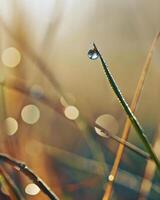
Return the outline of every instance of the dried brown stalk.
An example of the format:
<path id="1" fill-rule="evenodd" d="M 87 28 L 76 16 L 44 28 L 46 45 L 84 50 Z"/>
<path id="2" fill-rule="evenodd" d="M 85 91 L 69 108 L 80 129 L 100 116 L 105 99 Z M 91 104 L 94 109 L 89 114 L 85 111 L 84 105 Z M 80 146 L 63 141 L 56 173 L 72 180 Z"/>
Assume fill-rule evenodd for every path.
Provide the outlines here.
<path id="1" fill-rule="evenodd" d="M 152 180 L 155 174 L 156 170 L 156 168 L 155 163 L 150 160 L 148 160 L 146 164 L 146 167 L 145 168 L 143 180 L 142 180 L 140 189 L 139 194 L 140 194 L 138 200 L 145 200 L 147 199 L 152 187 Z M 159 154 L 160 156 L 160 147 L 159 149 L 160 143 L 160 127 L 158 127 L 158 130 L 155 137 L 154 142 L 153 148 L 158 156 Z"/>
<path id="2" fill-rule="evenodd" d="M 132 102 L 130 107 L 133 113 L 135 112 L 137 105 L 139 101 L 142 90 L 143 89 L 144 81 L 146 77 L 151 61 L 153 53 L 153 51 L 158 40 L 160 36 L 160 32 L 158 33 L 157 33 L 154 39 L 150 48 L 144 65 L 141 73 L 140 78 L 138 82 Z M 106 187 L 104 197 L 103 195 L 103 200 L 109 200 L 111 196 L 114 182 L 117 174 L 119 165 L 124 151 L 125 146 L 122 144 L 120 144 L 118 148 L 114 164 L 113 165 L 110 175 L 112 176 L 112 177 L 111 181 L 110 179 Z M 123 132 L 122 137 L 123 140 L 127 140 L 128 138 L 131 126 L 131 123 L 129 119 L 127 118 L 124 128 Z"/>

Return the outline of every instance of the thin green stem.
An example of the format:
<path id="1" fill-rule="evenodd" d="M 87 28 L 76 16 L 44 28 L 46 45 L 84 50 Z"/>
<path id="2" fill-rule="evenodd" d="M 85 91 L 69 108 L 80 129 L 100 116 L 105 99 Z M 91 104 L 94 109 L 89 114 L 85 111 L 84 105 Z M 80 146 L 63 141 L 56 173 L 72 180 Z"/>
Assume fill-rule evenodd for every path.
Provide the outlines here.
<path id="1" fill-rule="evenodd" d="M 107 77 L 114 92 L 118 98 L 122 106 L 129 118 L 131 122 L 138 134 L 143 143 L 146 148 L 146 149 L 150 155 L 152 159 L 155 163 L 160 174 L 160 163 L 154 151 L 153 150 L 151 145 L 145 134 L 143 127 L 140 124 L 138 120 L 131 110 L 122 94 L 111 73 L 109 69 L 109 68 L 108 64 L 106 64 L 101 54 L 97 48 L 95 44 L 93 44 L 95 50 L 99 56 L 100 59 L 104 70 Z"/>
<path id="2" fill-rule="evenodd" d="M 108 139 L 108 137 L 117 142 L 124 145 L 129 149 L 136 153 L 142 157 L 146 159 L 152 159 L 148 153 L 139 148 L 135 145 L 129 142 L 128 142 L 121 138 L 107 131 L 107 130 L 95 123 L 94 127 L 98 128 L 99 129 L 104 133 L 107 135 L 103 135 L 101 136 Z"/>

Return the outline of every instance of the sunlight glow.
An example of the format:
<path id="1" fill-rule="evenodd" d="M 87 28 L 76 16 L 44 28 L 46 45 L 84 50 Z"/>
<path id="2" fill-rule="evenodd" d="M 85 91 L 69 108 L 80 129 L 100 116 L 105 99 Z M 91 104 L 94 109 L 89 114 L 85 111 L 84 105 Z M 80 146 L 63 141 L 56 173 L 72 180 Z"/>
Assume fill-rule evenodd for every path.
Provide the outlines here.
<path id="1" fill-rule="evenodd" d="M 72 120 L 73 120 L 77 119 L 79 116 L 79 110 L 74 106 L 70 106 L 72 105 L 68 106 L 67 106 L 64 111 L 65 116 L 69 119 Z"/>
<path id="2" fill-rule="evenodd" d="M 35 184 L 33 183 L 28 184 L 25 188 L 25 192 L 28 194 L 33 196 L 38 194 L 40 191 L 39 187 Z"/>
<path id="3" fill-rule="evenodd" d="M 1 59 L 2 59 L 2 63 L 6 66 L 11 68 L 15 67 L 20 63 L 21 59 L 21 55 L 19 51 L 14 47 L 10 47 L 6 49 L 5 49 L 2 54 Z"/>
<path id="4" fill-rule="evenodd" d="M 14 118 L 10 117 L 9 117 L 5 120 L 7 132 L 8 135 L 12 135 L 15 134 L 18 129 L 18 123 Z"/>
<path id="5" fill-rule="evenodd" d="M 31 104 L 29 105 L 24 106 L 21 113 L 21 118 L 22 116 L 23 121 L 29 124 L 34 124 L 39 120 L 40 116 L 40 111 L 38 107 L 34 105 Z"/>

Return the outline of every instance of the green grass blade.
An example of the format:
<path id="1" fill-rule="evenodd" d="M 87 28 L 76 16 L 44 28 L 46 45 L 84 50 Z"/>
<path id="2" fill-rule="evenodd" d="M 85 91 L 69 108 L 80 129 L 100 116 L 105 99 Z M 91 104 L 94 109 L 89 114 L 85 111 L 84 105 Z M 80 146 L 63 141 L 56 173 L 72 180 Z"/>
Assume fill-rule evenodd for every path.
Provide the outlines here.
<path id="1" fill-rule="evenodd" d="M 93 44 L 94 48 L 98 55 L 101 61 L 101 63 L 102 65 L 108 80 L 109 80 L 111 86 L 114 92 L 118 98 L 122 106 L 129 118 L 131 122 L 139 136 L 143 143 L 146 148 L 146 149 L 155 163 L 160 175 L 160 163 L 156 155 L 153 150 L 151 145 L 145 134 L 143 127 L 140 124 L 138 120 L 131 110 L 122 94 L 111 73 L 109 69 L 109 68 L 108 64 L 106 64 L 101 54 L 97 48 L 95 44 Z"/>

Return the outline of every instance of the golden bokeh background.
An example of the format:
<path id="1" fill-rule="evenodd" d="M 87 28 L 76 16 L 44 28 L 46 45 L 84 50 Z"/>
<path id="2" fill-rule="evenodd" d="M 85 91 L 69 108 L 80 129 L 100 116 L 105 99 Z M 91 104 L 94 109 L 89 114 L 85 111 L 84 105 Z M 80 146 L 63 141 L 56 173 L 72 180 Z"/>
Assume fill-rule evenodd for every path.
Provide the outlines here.
<path id="1" fill-rule="evenodd" d="M 95 200 L 102 199 L 105 187 L 109 173 L 116 154 L 117 144 L 110 139 L 103 138 L 96 134 L 94 127 L 89 126 L 99 117 L 103 118 L 98 122 L 115 135 L 121 136 L 126 118 L 126 115 L 114 94 L 106 78 L 99 60 L 91 61 L 87 54 L 94 41 L 107 62 L 114 77 L 128 103 L 130 104 L 143 66 L 149 49 L 156 34 L 160 29 L 160 15 L 159 8 L 160 4 L 158 0 L 153 1 L 145 0 L 138 1 L 124 0 L 119 1 L 113 0 L 80 0 L 33 0 L 0 0 L 0 62 L 1 66 L 0 79 L 0 100 L 1 152 L 5 152 L 16 158 L 26 162 L 55 192 L 61 199 L 68 200 L 90 199 Z M 159 183 L 157 178 L 154 174 L 155 170 L 154 166 L 148 169 L 154 172 L 151 178 L 143 179 L 146 161 L 129 150 L 126 150 L 121 163 L 118 176 L 111 199 L 116 200 L 126 199 L 130 200 L 141 199 L 140 194 L 145 193 L 143 199 L 157 199 L 159 194 Z M 159 139 L 159 128 L 160 112 L 159 108 L 160 90 L 159 81 L 160 67 L 160 42 L 157 42 L 136 113 L 136 115 L 143 126 L 152 144 Z M 15 175 L 13 170 L 8 172 L 27 199 L 47 199 L 38 188 L 22 176 Z M 129 141 L 144 149 L 142 143 L 133 128 L 130 133 Z M 155 151 L 160 153 L 158 146 Z"/>

